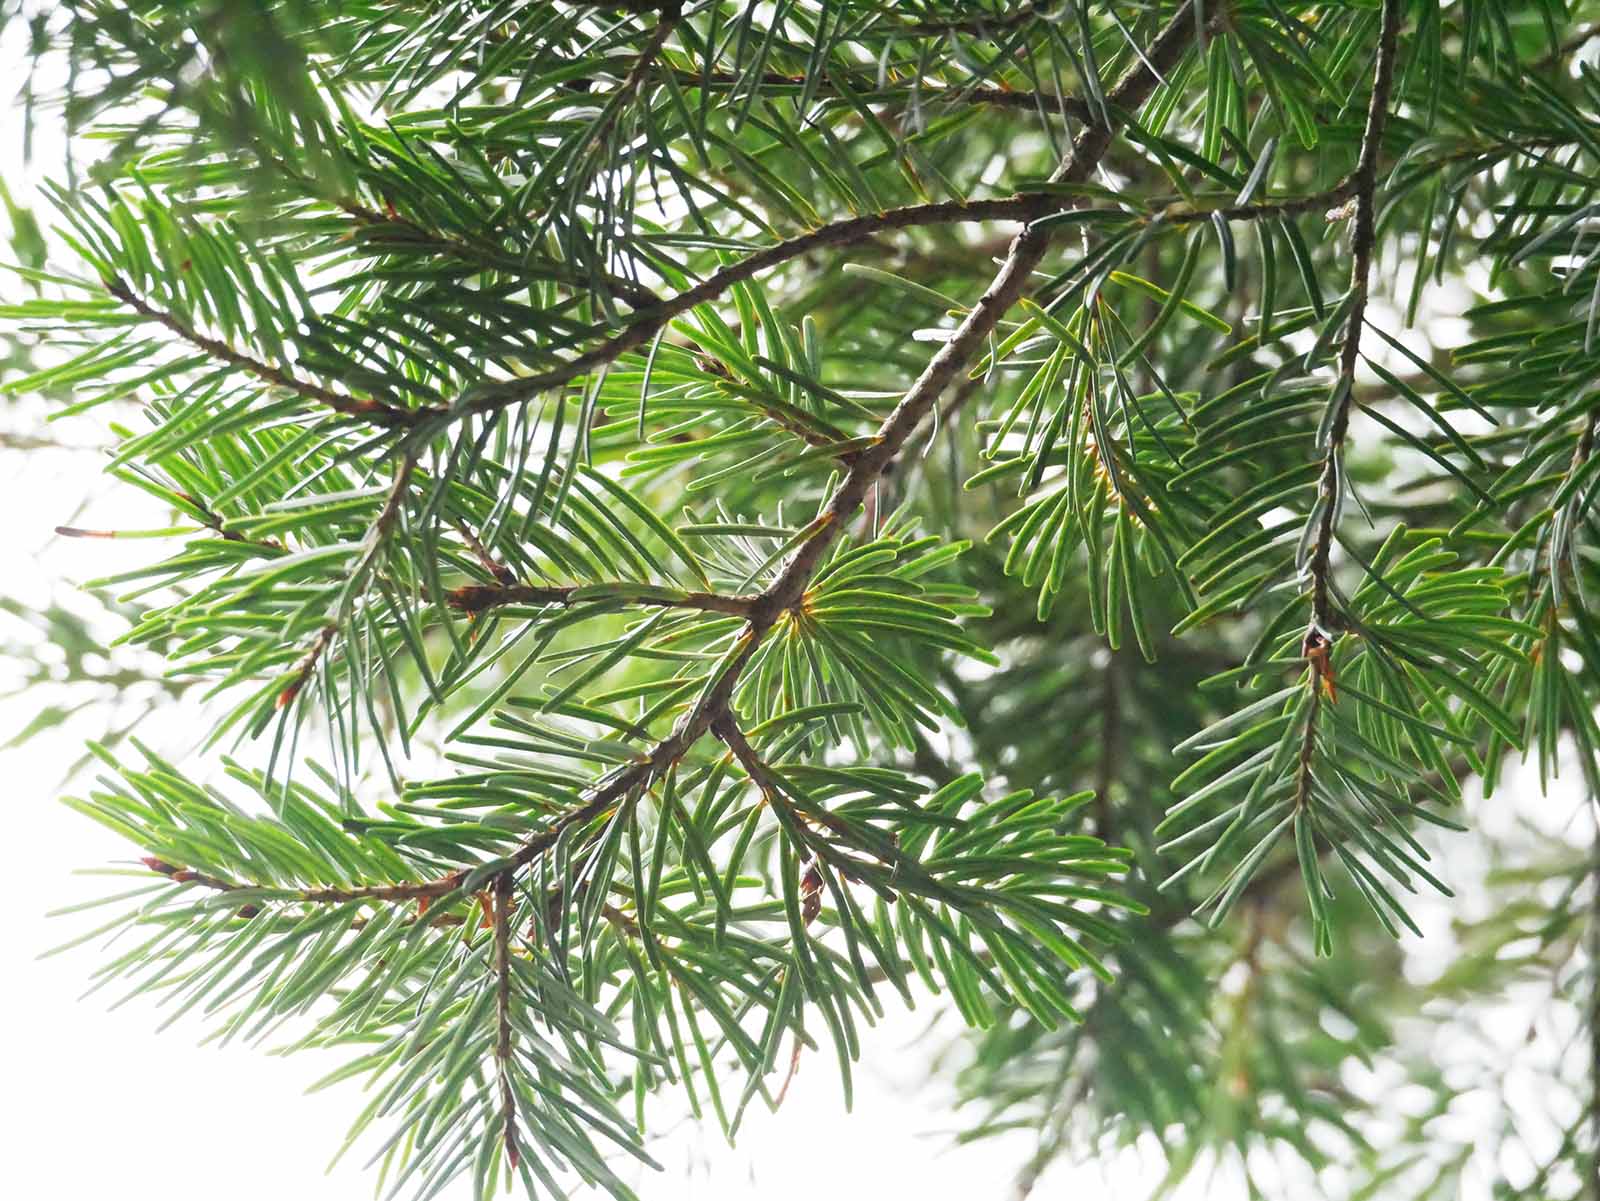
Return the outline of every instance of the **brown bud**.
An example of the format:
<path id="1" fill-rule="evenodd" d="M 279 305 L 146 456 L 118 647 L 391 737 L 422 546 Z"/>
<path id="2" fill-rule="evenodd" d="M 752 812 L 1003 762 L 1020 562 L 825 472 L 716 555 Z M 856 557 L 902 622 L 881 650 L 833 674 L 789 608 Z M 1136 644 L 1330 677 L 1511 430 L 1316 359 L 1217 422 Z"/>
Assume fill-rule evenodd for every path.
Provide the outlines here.
<path id="1" fill-rule="evenodd" d="M 800 888 L 801 912 L 804 923 L 808 925 L 819 915 L 822 904 L 822 890 L 824 882 L 820 865 L 814 859 L 802 877 Z"/>

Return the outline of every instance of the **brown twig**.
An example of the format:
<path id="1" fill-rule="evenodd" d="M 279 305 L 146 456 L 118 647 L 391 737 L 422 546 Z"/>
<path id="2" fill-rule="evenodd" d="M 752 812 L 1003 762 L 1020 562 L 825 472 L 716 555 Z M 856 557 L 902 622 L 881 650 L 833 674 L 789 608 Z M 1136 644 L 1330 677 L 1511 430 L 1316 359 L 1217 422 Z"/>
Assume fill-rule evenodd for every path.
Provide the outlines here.
<path id="1" fill-rule="evenodd" d="M 283 709 L 293 704 L 309 681 L 321 658 L 337 632 L 337 626 L 330 623 L 321 628 L 306 652 L 301 658 L 290 680 L 279 693 L 276 702 L 276 708 Z"/>
<path id="2" fill-rule="evenodd" d="M 416 464 L 415 455 L 407 454 L 399 459 L 393 480 L 382 507 L 366 533 L 364 550 L 349 578 L 353 580 L 363 575 L 374 562 L 391 530 L 397 522 Z M 282 709 L 294 702 L 310 679 L 317 665 L 338 631 L 337 620 L 331 620 L 319 630 L 313 643 L 301 661 L 290 681 L 277 698 L 277 708 Z"/>
<path id="3" fill-rule="evenodd" d="M 464 521 L 456 521 L 456 529 L 483 568 L 502 586 L 509 587 L 516 583 L 515 573 L 503 563 L 496 559 L 467 525 Z"/>
<path id="4" fill-rule="evenodd" d="M 451 590 L 446 595 L 448 606 L 459 612 L 474 614 L 505 606 L 523 604 L 552 604 L 565 606 L 574 603 L 574 594 L 605 585 L 572 585 L 544 586 L 512 585 L 469 585 Z M 690 592 L 667 595 L 632 594 L 625 598 L 630 604 L 648 607 L 677 608 L 747 617 L 759 598 L 754 596 L 732 596 L 703 592 Z"/>
<path id="5" fill-rule="evenodd" d="M 1010 13 L 998 14 L 981 14 L 957 20 L 914 22 L 906 28 L 909 33 L 935 36 L 953 34 L 987 37 L 1017 29 L 1049 13 L 1057 4 L 1059 0 L 1035 0 Z"/>
<path id="6" fill-rule="evenodd" d="M 1376 177 L 1380 146 L 1388 114 L 1403 6 L 1400 0 L 1385 0 L 1372 90 L 1358 164 L 1354 173 L 1356 211 L 1352 240 L 1351 300 L 1333 402 L 1335 406 L 1320 485 L 1323 504 L 1309 568 L 1313 588 L 1312 615 L 1314 625 L 1328 632 L 1333 622 L 1329 602 L 1329 566 L 1340 483 L 1342 448 L 1347 433 L 1370 284 L 1371 265 L 1375 247 Z"/>
<path id="7" fill-rule="evenodd" d="M 1330 563 L 1342 476 L 1342 451 L 1348 428 L 1375 247 L 1376 179 L 1380 146 L 1387 118 L 1404 7 L 1402 0 L 1384 0 L 1372 92 L 1357 166 L 1354 173 L 1356 213 L 1352 239 L 1351 301 L 1332 402 L 1336 407 L 1330 424 L 1319 489 L 1321 506 L 1308 570 L 1312 585 L 1311 619 L 1303 643 L 1303 653 L 1311 669 L 1311 695 L 1297 769 L 1296 806 L 1302 809 L 1310 802 L 1318 717 L 1324 693 L 1332 700 L 1335 696 L 1330 656 L 1332 639 L 1338 634 L 1330 603 Z"/>
<path id="8" fill-rule="evenodd" d="M 514 1171 L 520 1158 L 516 1126 L 516 1099 L 511 1077 L 512 1046 L 511 991 L 511 922 L 514 882 L 511 872 L 502 872 L 495 878 L 493 890 L 493 947 L 496 977 L 497 1036 L 495 1056 L 501 1104 L 502 1139 L 508 1162 Z"/>
<path id="9" fill-rule="evenodd" d="M 587 137 L 588 145 L 593 146 L 609 137 L 623 111 L 650 75 L 667 42 L 682 19 L 682 0 L 662 0 L 652 8 L 657 12 L 657 22 L 634 63 L 617 90 L 608 97 L 604 108 Z"/>
<path id="10" fill-rule="evenodd" d="M 224 343 L 201 333 L 172 314 L 157 308 L 135 293 L 118 277 L 103 280 L 106 291 L 146 319 L 162 326 L 212 357 L 255 376 L 272 385 L 290 391 L 343 415 L 368 421 L 386 428 L 405 428 L 417 423 L 419 411 L 369 398 L 363 399 L 296 378 L 280 368 L 237 351 Z"/>
<path id="11" fill-rule="evenodd" d="M 1553 51 L 1538 61 L 1535 65 L 1536 69 L 1549 69 L 1558 65 L 1600 35 L 1600 20 L 1580 28 L 1578 32 L 1564 41 Z"/>
<path id="12" fill-rule="evenodd" d="M 865 79 L 855 79 L 846 84 L 830 67 L 829 74 L 814 86 L 814 94 L 831 98 L 845 96 L 847 87 L 852 99 L 865 103 L 909 103 L 913 100 L 930 106 L 963 103 L 1030 113 L 1061 114 L 1080 121 L 1090 120 L 1093 112 L 1085 102 L 1075 96 L 1059 96 L 1039 91 L 951 84 L 926 85 L 922 80 L 897 80 L 887 86 Z M 733 72 L 713 72 L 708 74 L 674 69 L 673 80 L 682 88 L 729 89 L 748 82 L 746 76 Z M 779 93 L 786 88 L 800 94 L 808 82 L 803 78 L 767 72 L 755 81 L 756 88 Z"/>
<path id="13" fill-rule="evenodd" d="M 189 492 L 177 491 L 175 495 L 194 510 L 197 517 L 206 527 L 214 531 L 225 540 L 242 543 L 280 552 L 286 549 L 283 544 L 275 539 L 255 539 L 249 538 L 225 526 L 223 517 Z"/>

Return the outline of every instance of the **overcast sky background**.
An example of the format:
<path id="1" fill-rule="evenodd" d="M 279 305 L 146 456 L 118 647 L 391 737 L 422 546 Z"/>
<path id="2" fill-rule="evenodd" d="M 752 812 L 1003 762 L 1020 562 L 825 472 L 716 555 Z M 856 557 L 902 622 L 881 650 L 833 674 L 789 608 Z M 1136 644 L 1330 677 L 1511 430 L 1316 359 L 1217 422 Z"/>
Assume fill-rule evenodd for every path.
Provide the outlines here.
<path id="1" fill-rule="evenodd" d="M 116 986 L 79 1001 L 94 967 L 107 958 L 97 942 L 40 962 L 38 952 L 93 927 L 94 916 L 46 920 L 45 911 L 129 886 L 125 882 L 72 874 L 75 869 L 134 861 L 127 844 L 58 803 L 63 775 L 105 718 L 94 714 L 0 756 L 10 843 L 0 857 L 0 981 L 0 1063 L 9 1087 L 0 1091 L 5 1196 L 166 1201 L 178 1195 L 225 1196 L 231 1201 L 352 1201 L 372 1195 L 375 1176 L 362 1168 L 378 1139 L 368 1138 L 330 1175 L 324 1169 L 361 1104 L 358 1084 L 307 1096 L 304 1087 L 343 1059 L 306 1053 L 283 1059 L 249 1047 L 199 1047 L 207 1027 L 189 1018 L 158 1034 L 164 1014 L 142 997 L 110 1012 Z M 1034 1146 L 1028 1131 L 958 1148 L 952 1133 L 980 1116 L 953 1112 L 948 1073 L 929 1081 L 932 1054 L 947 1047 L 954 1026 L 948 1014 L 930 1034 L 931 1004 L 912 1014 L 897 1010 L 866 1038 L 852 1113 L 845 1113 L 832 1052 L 807 1056 L 777 1115 L 752 1105 L 735 1150 L 711 1127 L 671 1121 L 672 1100 L 659 1107 L 667 1119 L 652 1150 L 667 1171 L 637 1178 L 643 1201 L 876 1201 L 1011 1198 L 1015 1176 Z M 142 495 L 98 476 L 98 456 L 92 450 L 7 453 L 0 460 L 0 592 L 40 608 L 71 583 L 151 560 L 160 544 L 65 540 L 51 533 L 57 523 L 127 528 L 165 524 L 169 517 Z M 1107 1164 L 1054 1166 L 1033 1194 L 1038 1198 L 1142 1198 L 1158 1183 L 1163 1165 L 1154 1147 Z M 35 186 L 61 162 L 62 137 L 46 122 L 37 133 L 32 166 L 22 165 L 22 121 L 0 108 L 0 169 L 18 201 L 38 205 Z M 156 748 L 181 760 L 199 732 L 192 711 L 161 714 L 140 730 Z M 1448 912 L 1441 907 L 1422 913 L 1429 932 L 1421 963 L 1449 961 Z M 103 446 L 105 416 L 94 413 L 49 431 L 71 445 Z M 1176 1200 L 1242 1201 L 1244 1188 L 1227 1176 L 1197 1181 Z M 21 77 L 21 48 L 15 30 L 0 41 L 0 105 Z M 41 698 L 0 700 L 0 742 L 25 723 Z M 1473 870 L 1469 834 L 1456 849 L 1456 869 Z M 1519 1037 L 1527 1025 L 1515 1014 L 1503 1024 L 1508 1037 Z M 1551 810 L 1551 822 L 1570 822 L 1573 804 Z M 17 295 L 15 281 L 0 276 L 0 298 Z M 460 1201 L 470 1194 L 464 1185 L 442 1195 Z"/>

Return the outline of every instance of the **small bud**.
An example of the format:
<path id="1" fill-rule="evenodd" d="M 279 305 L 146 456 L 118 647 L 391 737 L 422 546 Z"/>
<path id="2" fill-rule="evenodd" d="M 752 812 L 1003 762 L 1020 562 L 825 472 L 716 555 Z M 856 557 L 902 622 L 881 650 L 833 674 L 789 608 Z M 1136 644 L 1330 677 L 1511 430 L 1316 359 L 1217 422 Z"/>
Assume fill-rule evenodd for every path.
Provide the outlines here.
<path id="1" fill-rule="evenodd" d="M 804 923 L 808 925 L 819 915 L 822 904 L 821 894 L 824 882 L 820 866 L 814 859 L 802 877 L 800 889 L 801 911 Z"/>

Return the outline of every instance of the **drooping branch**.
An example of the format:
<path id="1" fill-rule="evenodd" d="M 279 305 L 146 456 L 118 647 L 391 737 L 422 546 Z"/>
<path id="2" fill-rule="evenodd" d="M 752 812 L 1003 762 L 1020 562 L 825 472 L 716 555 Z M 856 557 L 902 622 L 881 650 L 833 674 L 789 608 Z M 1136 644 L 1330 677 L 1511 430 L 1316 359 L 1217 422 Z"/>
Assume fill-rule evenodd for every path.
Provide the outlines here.
<path id="1" fill-rule="evenodd" d="M 1329 604 L 1329 565 L 1341 482 L 1343 451 L 1353 398 L 1355 369 L 1360 355 L 1376 236 L 1376 174 L 1394 74 L 1403 5 L 1400 0 L 1385 0 L 1373 85 L 1359 159 L 1354 175 L 1356 209 L 1352 237 L 1351 299 L 1332 400 L 1334 411 L 1328 426 L 1328 440 L 1320 486 L 1322 504 L 1308 571 L 1312 582 L 1312 615 L 1314 625 L 1330 631 L 1332 617 Z"/>
<path id="2" fill-rule="evenodd" d="M 654 7 L 658 17 L 655 26 L 618 90 L 609 97 L 600 117 L 588 134 L 589 145 L 604 141 L 610 134 L 622 112 L 650 76 L 665 46 L 682 19 L 682 0 L 662 0 Z"/>
<path id="3" fill-rule="evenodd" d="M 447 604 L 458 612 L 475 614 L 510 605 L 554 605 L 567 606 L 585 599 L 599 599 L 604 590 L 612 590 L 629 604 L 645 607 L 685 609 L 747 617 L 759 598 L 755 596 L 733 596 L 704 592 L 679 593 L 661 589 L 646 590 L 633 585 L 623 584 L 541 586 L 511 584 L 507 585 L 469 585 L 453 589 L 446 594 Z"/>
<path id="4" fill-rule="evenodd" d="M 1091 120 L 1092 109 L 1077 96 L 1058 96 L 1039 91 L 956 84 L 927 84 L 920 80 L 896 80 L 886 86 L 868 78 L 850 79 L 847 84 L 831 66 L 825 76 L 812 87 L 815 95 L 833 98 L 849 95 L 856 101 L 873 104 L 909 104 L 915 102 L 932 106 L 966 104 L 1005 109 L 1018 112 L 1063 115 L 1079 121 Z M 746 76 L 735 72 L 701 72 L 673 70 L 673 80 L 681 87 L 729 90 L 750 84 Z M 753 82 L 764 94 L 801 93 L 807 89 L 806 79 L 767 72 Z"/>
<path id="5" fill-rule="evenodd" d="M 293 376 L 283 369 L 235 350 L 224 343 L 201 333 L 169 312 L 159 309 L 135 293 L 119 277 L 102 281 L 106 291 L 146 319 L 162 326 L 178 336 L 183 341 L 203 351 L 214 359 L 252 375 L 273 386 L 287 390 L 345 416 L 361 419 L 386 428 L 402 428 L 414 424 L 416 417 L 413 411 L 385 402 L 333 390 Z"/>
<path id="6" fill-rule="evenodd" d="M 1025 192 L 1011 197 L 971 201 L 946 201 L 904 206 L 877 213 L 842 219 L 762 249 L 709 275 L 704 281 L 663 301 L 660 306 L 635 315 L 618 333 L 588 351 L 545 371 L 476 388 L 459 402 L 454 411 L 459 414 L 492 412 L 515 405 L 609 364 L 627 352 L 645 345 L 670 321 L 785 262 L 824 249 L 854 244 L 891 231 L 927 226 L 987 221 L 1028 221 L 1074 205 L 1073 199 Z M 435 410 L 418 410 L 417 422 Z"/>
<path id="7" fill-rule="evenodd" d="M 347 589 L 361 581 L 373 566 L 398 522 L 416 465 L 416 455 L 408 453 L 400 458 L 396 466 L 394 479 L 386 495 L 384 503 L 366 532 L 362 553 L 348 578 Z M 332 613 L 328 622 L 322 627 L 288 683 L 279 694 L 276 704 L 281 709 L 291 705 L 303 690 L 338 632 L 339 613 Z"/>
<path id="8" fill-rule="evenodd" d="M 1376 236 L 1376 176 L 1383 133 L 1387 120 L 1403 11 L 1402 0 L 1385 0 L 1371 95 L 1354 181 L 1356 213 L 1352 239 L 1351 299 L 1336 380 L 1330 402 L 1334 406 L 1322 468 L 1315 536 L 1307 569 L 1312 582 L 1311 618 L 1302 647 L 1311 672 L 1311 692 L 1297 769 L 1296 807 L 1301 810 L 1309 803 L 1322 695 L 1335 696 L 1330 651 L 1338 627 L 1330 608 L 1330 561 L 1343 479 L 1343 452 L 1354 395 L 1354 379 L 1365 319 Z"/>
<path id="9" fill-rule="evenodd" d="M 169 877 L 176 883 L 191 884 L 220 892 L 261 894 L 265 899 L 298 904 L 334 905 L 366 901 L 381 903 L 432 902 L 461 891 L 466 871 L 457 871 L 432 880 L 348 887 L 287 888 L 230 879 L 169 863 L 158 858 L 148 857 L 142 861 L 150 870 Z M 251 916 L 256 907 L 250 904 Z"/>
<path id="10" fill-rule="evenodd" d="M 516 1121 L 516 1099 L 511 1077 L 512 1049 L 511 986 L 511 924 L 514 884 L 511 872 L 503 872 L 495 878 L 493 889 L 493 950 L 495 963 L 497 1028 L 495 1058 L 501 1108 L 502 1141 L 507 1160 L 514 1171 L 518 1167 L 520 1157 Z"/>

